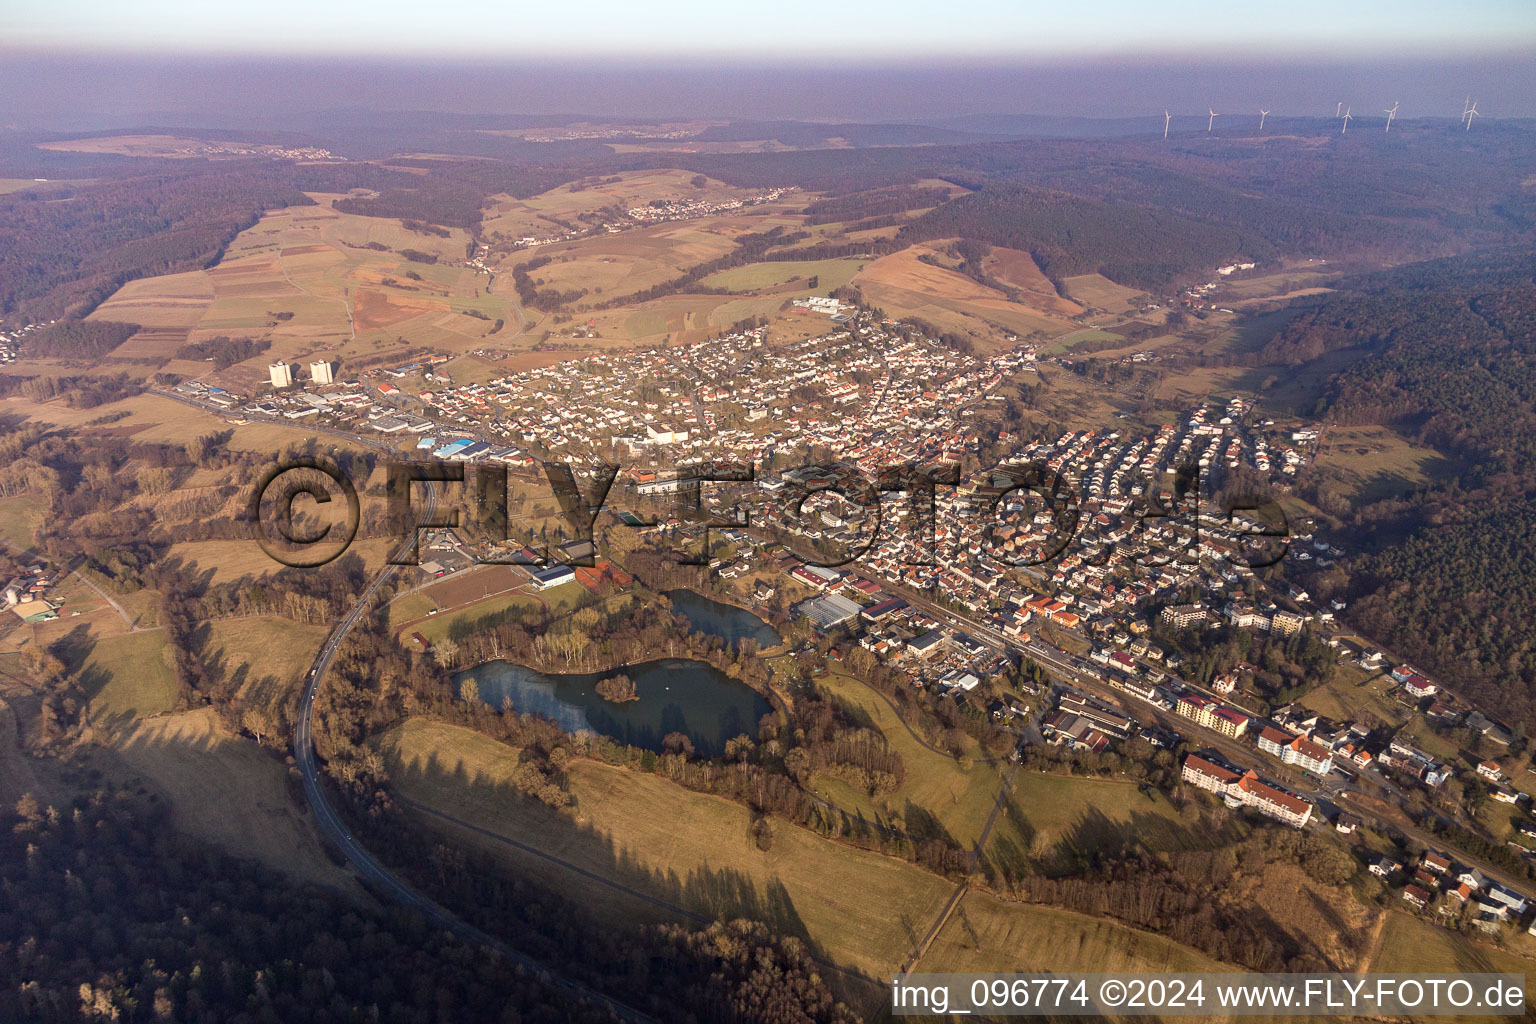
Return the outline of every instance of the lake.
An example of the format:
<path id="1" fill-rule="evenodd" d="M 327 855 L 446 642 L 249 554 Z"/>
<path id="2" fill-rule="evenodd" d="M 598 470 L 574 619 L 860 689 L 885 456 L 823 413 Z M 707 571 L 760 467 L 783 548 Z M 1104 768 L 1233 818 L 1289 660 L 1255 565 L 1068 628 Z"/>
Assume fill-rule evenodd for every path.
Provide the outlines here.
<path id="1" fill-rule="evenodd" d="M 692 590 L 678 589 L 664 592 L 671 601 L 675 612 L 685 618 L 693 631 L 717 637 L 733 647 L 742 639 L 754 639 L 762 649 L 780 644 L 781 638 L 769 624 L 754 614 L 738 607 L 712 600 Z"/>
<path id="2" fill-rule="evenodd" d="M 659 751 L 665 735 L 679 731 L 689 737 L 698 753 L 709 757 L 722 753 L 726 741 L 744 733 L 756 740 L 758 722 L 772 707 L 760 693 L 699 660 L 675 658 L 654 660 L 607 672 L 552 674 L 504 661 L 489 662 L 455 675 L 456 684 L 473 679 L 481 699 L 497 709 L 508 696 L 517 712 L 545 714 L 569 732 L 589 730 L 638 747 Z M 640 699 L 618 704 L 608 702 L 595 692 L 597 682 L 623 672 L 633 680 Z"/>

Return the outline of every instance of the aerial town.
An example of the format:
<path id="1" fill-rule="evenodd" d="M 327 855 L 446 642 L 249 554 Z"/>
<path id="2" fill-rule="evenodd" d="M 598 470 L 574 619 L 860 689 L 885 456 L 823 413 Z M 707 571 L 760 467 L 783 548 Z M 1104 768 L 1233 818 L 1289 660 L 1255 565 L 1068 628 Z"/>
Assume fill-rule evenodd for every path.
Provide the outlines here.
<path id="1" fill-rule="evenodd" d="M 979 426 L 995 417 L 1003 387 L 1039 373 L 1041 359 L 1029 343 L 986 357 L 961 354 L 909 328 L 829 299 L 804 305 L 831 320 L 831 329 L 791 344 L 765 345 L 766 328 L 743 328 L 704 344 L 592 355 L 464 386 L 444 374 L 442 357 L 348 376 L 326 361 L 270 366 L 270 392 L 249 399 L 187 380 L 176 391 L 238 417 L 304 419 L 365 436 L 418 435 L 417 457 L 534 471 L 545 462 L 621 467 L 606 507 L 639 531 L 681 546 L 709 532 L 673 506 L 702 466 L 751 466 L 750 480 L 707 489 L 715 510 L 730 508 L 710 573 L 749 604 L 783 588 L 815 635 L 841 635 L 906 674 L 913 684 L 966 701 L 982 680 L 1003 676 L 1023 658 L 1049 669 L 1056 682 L 1021 687 L 1030 699 L 993 699 L 985 711 L 1073 751 L 1101 753 L 1134 736 L 1160 749 L 1188 740 L 1205 746 L 1182 764 L 1183 781 L 1290 826 L 1352 828 L 1359 821 L 1337 798 L 1365 778 L 1388 792 L 1403 784 L 1433 790 L 1455 774 L 1454 766 L 1374 724 L 1330 719 L 1295 704 L 1273 707 L 1247 665 L 1201 684 L 1178 675 L 1184 659 L 1152 634 L 1193 635 L 1213 623 L 1286 638 L 1305 633 L 1341 664 L 1390 674 L 1395 699 L 1448 727 L 1470 728 L 1507 746 L 1510 732 L 1409 666 L 1389 666 L 1382 651 L 1334 624 L 1341 603 L 1319 603 L 1297 586 L 1264 581 L 1253 569 L 1282 557 L 1327 566 L 1344 552 L 1302 523 L 1288 523 L 1280 555 L 1256 562 L 1250 541 L 1268 534 L 1257 512 L 1199 505 L 1213 472 L 1239 470 L 1282 485 L 1316 454 L 1319 431 L 1278 425 L 1237 398 L 1198 405 L 1150 438 L 1087 429 L 1033 442 Z M 1444 890 L 1451 906 L 1474 900 L 1475 920 L 1487 929 L 1524 914 L 1524 898 L 1486 879 L 1466 881 L 1425 868 L 1409 879 L 1392 865 L 1386 875 L 1418 906 Z M 869 482 L 895 467 L 965 468 L 934 493 L 929 517 L 902 501 L 869 502 Z M 578 574 L 560 566 L 525 570 L 539 590 L 579 582 Z M 1529 799 L 1505 784 L 1495 767 L 1482 774 L 1496 798 L 1527 808 Z M 1064 497 L 1023 473 L 1031 465 L 1071 484 Z M 1196 468 L 1190 496 L 1171 492 L 1180 467 Z M 455 540 L 452 567 L 468 567 L 481 556 Z M 450 570 L 434 559 L 421 572 L 432 579 Z M 817 466 L 817 452 L 855 473 Z"/>
<path id="2" fill-rule="evenodd" d="M 1536 437 L 1536 5 L 1484 0 L 1391 12 L 1220 9 L 1183 19 L 1153 5 L 974 5 L 961 13 L 856 2 L 817 10 L 306 5 L 301 9 L 17 1 L 0 54 L 0 831 L 0 1021 L 635 1024 L 851 1024 L 918 1019 L 1328 1016 L 1393 1021 L 1527 1016 L 1536 985 Z"/>

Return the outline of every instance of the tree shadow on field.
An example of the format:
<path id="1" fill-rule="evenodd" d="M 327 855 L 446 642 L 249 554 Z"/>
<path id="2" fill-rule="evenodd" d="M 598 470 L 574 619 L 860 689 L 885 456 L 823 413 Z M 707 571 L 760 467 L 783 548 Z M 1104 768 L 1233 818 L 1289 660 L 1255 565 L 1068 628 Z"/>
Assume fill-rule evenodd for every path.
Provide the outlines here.
<path id="1" fill-rule="evenodd" d="M 765 874 L 756 874 L 732 866 L 714 867 L 707 861 L 683 868 L 661 867 L 672 841 L 654 835 L 637 837 L 634 845 L 601 830 L 583 816 L 581 805 L 561 810 L 549 806 L 510 783 L 466 770 L 462 762 L 450 767 L 435 751 L 430 757 L 390 762 L 390 787 L 407 811 L 450 841 L 488 851 L 519 875 L 536 877 L 601 918 L 623 923 L 681 922 L 696 926 L 742 917 L 763 922 L 777 934 L 797 938 L 829 972 L 842 997 L 867 1001 L 870 976 L 836 963 L 811 935 L 791 893 L 775 872 L 794 869 L 794 865 L 773 862 L 774 853 L 748 842 L 744 858 L 763 857 Z M 452 806 L 430 806 L 403 794 L 451 794 Z M 797 827 L 781 819 L 770 819 L 773 831 Z M 693 826 L 688 820 L 677 820 L 674 831 L 681 833 Z"/>
<path id="2" fill-rule="evenodd" d="M 991 876 L 1011 884 L 1034 871 L 1032 851 L 1039 832 L 1025 815 L 1011 791 L 1004 798 L 1001 811 L 1002 821 L 1010 828 L 995 828 L 986 847 L 979 852 L 980 867 Z"/>
<path id="3" fill-rule="evenodd" d="M 1115 857 L 1129 856 L 1139 848 L 1154 852 L 1191 849 L 1209 842 L 1212 837 L 1197 833 L 1187 826 L 1166 816 L 1148 812 L 1134 812 L 1125 820 L 1112 819 L 1096 808 L 1089 807 L 1064 832 L 1051 851 L 1041 859 L 1048 875 L 1071 874 L 1086 869 L 1095 855 Z"/>

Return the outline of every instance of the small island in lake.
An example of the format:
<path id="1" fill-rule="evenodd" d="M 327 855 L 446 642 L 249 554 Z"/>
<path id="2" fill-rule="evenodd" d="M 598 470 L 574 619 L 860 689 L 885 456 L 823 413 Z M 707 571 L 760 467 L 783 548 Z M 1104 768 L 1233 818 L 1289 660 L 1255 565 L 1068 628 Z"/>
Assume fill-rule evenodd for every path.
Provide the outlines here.
<path id="1" fill-rule="evenodd" d="M 595 688 L 597 694 L 607 701 L 614 703 L 622 703 L 639 699 L 635 683 L 626 675 L 621 673 L 614 676 L 602 679 L 596 683 Z"/>

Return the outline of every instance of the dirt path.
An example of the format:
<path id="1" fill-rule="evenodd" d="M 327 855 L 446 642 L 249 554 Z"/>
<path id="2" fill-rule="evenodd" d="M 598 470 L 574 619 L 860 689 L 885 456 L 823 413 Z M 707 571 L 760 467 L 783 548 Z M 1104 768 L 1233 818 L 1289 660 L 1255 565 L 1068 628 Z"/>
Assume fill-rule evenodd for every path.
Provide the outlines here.
<path id="1" fill-rule="evenodd" d="M 342 304 L 347 316 L 352 340 L 356 339 L 356 325 L 351 304 L 347 299 L 319 295 L 296 283 L 287 272 L 283 259 L 283 252 L 280 245 L 277 249 L 277 260 L 286 282 L 291 286 L 303 293 L 324 301 L 335 301 Z"/>
<path id="2" fill-rule="evenodd" d="M 1377 919 L 1372 928 L 1367 951 L 1357 968 L 1357 973 L 1369 973 L 1379 956 L 1383 942 L 1384 929 L 1388 916 L 1388 912 L 1383 910 L 1378 913 Z"/>
<path id="3" fill-rule="evenodd" d="M 122 618 L 129 628 L 130 634 L 144 631 L 126 611 L 123 607 L 104 591 L 93 581 L 76 569 L 72 574 L 110 605 Z"/>

